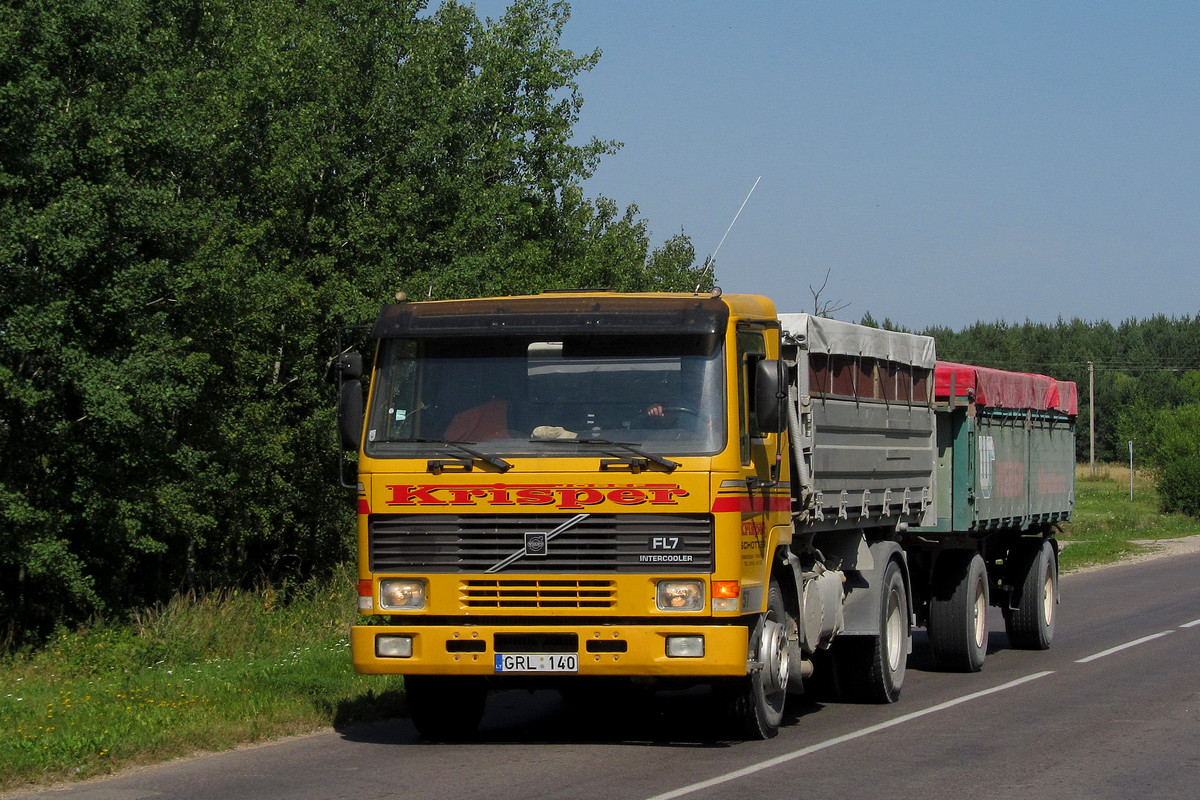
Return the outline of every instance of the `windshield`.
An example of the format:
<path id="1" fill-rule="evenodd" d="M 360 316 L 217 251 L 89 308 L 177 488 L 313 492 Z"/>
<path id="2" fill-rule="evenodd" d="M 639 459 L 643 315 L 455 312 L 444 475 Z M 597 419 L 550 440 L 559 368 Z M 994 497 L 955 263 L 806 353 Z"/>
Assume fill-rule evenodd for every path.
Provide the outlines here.
<path id="1" fill-rule="evenodd" d="M 366 453 L 376 457 L 423 456 L 444 442 L 464 443 L 483 453 L 571 455 L 594 451 L 598 440 L 638 445 L 656 453 L 703 454 L 719 452 L 724 441 L 723 384 L 721 377 L 721 339 L 713 334 L 641 336 L 569 336 L 553 339 L 532 336 L 444 337 L 385 339 L 380 350 L 372 405 L 368 417 Z"/>

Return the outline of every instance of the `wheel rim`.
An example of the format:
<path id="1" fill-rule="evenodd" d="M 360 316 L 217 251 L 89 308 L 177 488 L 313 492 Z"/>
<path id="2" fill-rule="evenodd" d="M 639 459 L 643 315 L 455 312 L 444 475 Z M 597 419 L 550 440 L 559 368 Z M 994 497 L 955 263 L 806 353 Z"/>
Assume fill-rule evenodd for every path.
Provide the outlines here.
<path id="1" fill-rule="evenodd" d="M 1046 627 L 1048 627 L 1053 623 L 1054 617 L 1055 593 L 1054 578 L 1054 567 L 1052 563 L 1048 563 L 1044 575 L 1042 594 L 1042 605 L 1043 619 Z"/>
<path id="2" fill-rule="evenodd" d="M 975 645 L 980 648 L 984 646 L 987 634 L 986 627 L 987 597 L 984 584 L 980 581 L 976 587 L 973 611 L 973 632 Z"/>
<path id="3" fill-rule="evenodd" d="M 763 693 L 769 697 L 785 691 L 789 675 L 790 663 L 784 626 L 774 620 L 768 619 L 764 621 L 760 645 L 760 659 L 763 665 L 762 672 Z"/>
<path id="4" fill-rule="evenodd" d="M 886 623 L 886 650 L 889 669 L 894 672 L 899 668 L 903 654 L 904 612 L 900 606 L 900 599 L 897 593 L 893 592 L 889 595 L 888 606 L 888 613 Z"/>

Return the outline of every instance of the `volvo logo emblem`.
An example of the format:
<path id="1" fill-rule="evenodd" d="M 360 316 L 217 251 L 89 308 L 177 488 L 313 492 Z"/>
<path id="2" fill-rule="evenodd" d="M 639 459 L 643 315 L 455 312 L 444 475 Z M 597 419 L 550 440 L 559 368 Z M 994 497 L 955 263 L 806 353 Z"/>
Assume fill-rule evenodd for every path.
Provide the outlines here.
<path id="1" fill-rule="evenodd" d="M 524 534 L 525 548 L 525 554 L 528 556 L 547 556 L 547 534 L 544 532 L 527 532 Z"/>

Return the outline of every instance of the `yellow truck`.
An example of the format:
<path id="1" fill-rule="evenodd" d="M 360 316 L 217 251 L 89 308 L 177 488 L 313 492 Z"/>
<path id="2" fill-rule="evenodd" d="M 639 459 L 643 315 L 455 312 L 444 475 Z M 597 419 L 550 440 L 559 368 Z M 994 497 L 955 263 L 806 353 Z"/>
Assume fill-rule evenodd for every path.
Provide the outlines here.
<path id="1" fill-rule="evenodd" d="M 368 395 L 363 396 L 361 355 L 340 357 L 339 421 L 344 448 L 357 450 L 358 519 L 359 620 L 352 632 L 353 660 L 360 674 L 403 674 L 412 722 L 430 740 L 467 737 L 479 723 L 491 687 L 553 687 L 568 693 L 623 680 L 652 688 L 710 684 L 741 738 L 771 738 L 779 728 L 786 700 L 819 671 L 846 697 L 887 703 L 899 698 L 914 625 L 928 626 L 935 655 L 947 669 L 980 669 L 987 644 L 986 607 L 1000 605 L 1014 646 L 1049 647 L 1057 597 L 1056 524 L 1069 518 L 1073 495 L 1074 410 L 1060 398 L 1069 386 L 1040 376 L 1003 375 L 1055 391 L 1017 393 L 1024 407 L 983 405 L 972 368 L 955 364 L 941 397 L 933 339 L 798 314 L 780 314 L 765 296 L 703 294 L 627 294 L 593 291 L 386 305 L 374 325 L 375 351 Z M 1001 505 L 1003 517 L 979 516 L 983 491 L 998 495 L 1000 472 L 1023 495 Z M 977 435 L 991 412 L 1001 413 L 994 436 Z"/>

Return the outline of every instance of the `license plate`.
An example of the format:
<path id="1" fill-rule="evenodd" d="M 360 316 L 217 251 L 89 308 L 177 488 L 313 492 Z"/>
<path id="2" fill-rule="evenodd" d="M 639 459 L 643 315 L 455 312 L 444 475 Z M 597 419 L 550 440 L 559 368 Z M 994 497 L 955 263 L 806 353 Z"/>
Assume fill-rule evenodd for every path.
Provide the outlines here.
<path id="1" fill-rule="evenodd" d="M 573 673 L 578 671 L 578 654 L 495 654 L 495 672 L 566 672 Z"/>

